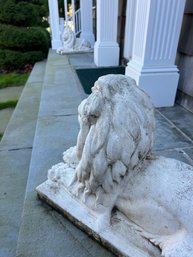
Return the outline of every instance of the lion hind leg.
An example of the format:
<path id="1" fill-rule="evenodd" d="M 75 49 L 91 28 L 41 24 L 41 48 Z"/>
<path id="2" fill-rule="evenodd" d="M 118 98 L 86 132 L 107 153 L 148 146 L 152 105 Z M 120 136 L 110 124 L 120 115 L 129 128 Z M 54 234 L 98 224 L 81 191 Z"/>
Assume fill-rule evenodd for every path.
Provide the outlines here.
<path id="1" fill-rule="evenodd" d="M 103 232 L 110 227 L 111 223 L 111 209 L 107 208 L 103 206 L 97 206 L 97 210 L 96 211 L 98 212 L 97 227 L 98 232 L 102 232 L 103 230 Z"/>
<path id="2" fill-rule="evenodd" d="M 147 239 L 153 244 L 161 249 L 161 256 L 164 257 L 188 257 L 193 256 L 193 247 L 192 249 L 193 241 L 193 237 L 187 233 L 188 232 L 184 229 L 180 229 L 175 233 L 171 235 L 164 235 L 162 236 L 158 235 L 154 235 L 150 233 L 146 232 L 142 230 L 140 232 L 141 236 L 142 236 Z"/>

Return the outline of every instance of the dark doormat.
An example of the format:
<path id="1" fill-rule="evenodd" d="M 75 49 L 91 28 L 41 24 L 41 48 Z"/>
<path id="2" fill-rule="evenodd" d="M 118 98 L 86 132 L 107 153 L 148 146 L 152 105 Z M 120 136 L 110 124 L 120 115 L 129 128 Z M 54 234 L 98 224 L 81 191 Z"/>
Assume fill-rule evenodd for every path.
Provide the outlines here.
<path id="1" fill-rule="evenodd" d="M 82 85 L 85 92 L 85 93 L 89 94 L 91 93 L 91 89 L 93 86 L 96 80 L 100 77 L 104 75 L 111 74 L 125 74 L 125 68 L 124 66 L 120 66 L 118 67 L 114 67 L 100 68 L 82 69 L 77 69 L 76 71 Z"/>

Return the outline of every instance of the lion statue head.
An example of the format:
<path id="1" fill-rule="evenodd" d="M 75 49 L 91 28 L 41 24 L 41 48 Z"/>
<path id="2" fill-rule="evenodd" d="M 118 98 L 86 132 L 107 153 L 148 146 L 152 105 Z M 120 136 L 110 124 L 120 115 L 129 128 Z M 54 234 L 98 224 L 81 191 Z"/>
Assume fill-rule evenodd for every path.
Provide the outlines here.
<path id="1" fill-rule="evenodd" d="M 74 47 L 76 39 L 76 37 L 74 33 L 69 26 L 66 26 L 64 29 L 62 36 L 63 46 L 63 48 L 67 50 L 67 49 L 72 50 Z"/>
<path id="2" fill-rule="evenodd" d="M 133 79 L 123 75 L 107 75 L 101 77 L 96 81 L 92 90 L 92 94 L 80 104 L 78 109 L 79 117 L 80 129 L 77 140 L 76 150 L 76 154 L 78 158 L 78 164 L 76 168 L 74 181 L 80 184 L 82 189 L 88 194 L 96 194 L 97 201 L 101 201 L 102 195 L 110 193 L 119 185 L 122 184 L 129 171 L 134 169 L 150 154 L 153 143 L 155 123 L 154 116 L 154 109 L 147 94 L 138 87 Z"/>

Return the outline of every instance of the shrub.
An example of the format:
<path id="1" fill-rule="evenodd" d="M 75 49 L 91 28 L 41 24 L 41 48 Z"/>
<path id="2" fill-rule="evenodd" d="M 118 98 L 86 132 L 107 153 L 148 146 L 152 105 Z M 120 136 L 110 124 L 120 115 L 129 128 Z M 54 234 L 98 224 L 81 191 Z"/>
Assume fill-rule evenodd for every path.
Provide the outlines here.
<path id="1" fill-rule="evenodd" d="M 6 69 L 11 70 L 16 69 L 20 69 L 24 68 L 26 64 L 32 65 L 36 62 L 41 60 L 45 58 L 48 52 L 50 45 L 50 38 L 48 33 L 42 25 L 46 25 L 42 21 L 45 11 L 45 16 L 47 15 L 46 4 L 45 5 L 46 0 L 0 0 L 0 65 L 0 69 Z"/>
<path id="2" fill-rule="evenodd" d="M 0 3 L 1 6 L 0 11 L 0 21 L 7 24 L 13 24 L 19 26 L 31 26 L 36 23 L 37 18 L 36 17 L 37 15 L 36 10 L 33 5 L 33 4 L 25 2 L 21 2 L 17 4 L 13 3 L 16 1 L 11 0 L 3 1 L 1 0 Z"/>
<path id="3" fill-rule="evenodd" d="M 38 50 L 43 52 L 46 53 L 48 52 L 49 44 L 49 36 L 48 32 L 44 29 L 40 27 L 17 27 L 10 25 L 0 24 L 0 47 L 2 48 L 6 48 L 15 50 L 32 51 L 36 51 Z"/>
<path id="4" fill-rule="evenodd" d="M 0 49 L 0 69 L 14 70 L 15 69 L 22 69 L 24 68 L 26 64 L 35 64 L 35 62 L 43 60 L 46 56 L 46 54 L 40 51 L 23 52 L 15 51 L 4 49 Z"/>
<path id="5" fill-rule="evenodd" d="M 41 26 L 42 21 L 42 17 L 48 15 L 46 4 L 44 4 L 44 1 L 29 1 L 21 0 L 23 1 L 7 0 L 0 0 L 0 7 L 1 5 L 0 12 L 0 22 L 8 24 L 12 24 L 18 26 Z"/>

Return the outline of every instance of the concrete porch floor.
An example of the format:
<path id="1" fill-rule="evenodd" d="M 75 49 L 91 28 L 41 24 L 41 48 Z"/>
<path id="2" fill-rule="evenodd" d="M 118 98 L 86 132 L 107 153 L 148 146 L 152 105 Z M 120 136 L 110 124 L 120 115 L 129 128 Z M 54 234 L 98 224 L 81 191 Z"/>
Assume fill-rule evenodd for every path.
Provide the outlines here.
<path id="1" fill-rule="evenodd" d="M 62 152 L 75 144 L 79 128 L 77 117 L 77 108 L 82 99 L 86 97 L 74 68 L 94 67 L 92 54 L 76 54 L 64 56 L 57 55 L 54 51 L 50 51 L 46 66 L 45 63 L 37 63 L 29 79 L 12 118 L 9 123 L 0 145 L 0 251 L 0 257 L 53 257 L 104 256 L 106 257 L 114 255 L 88 236 L 51 208 L 37 199 L 35 188 L 46 180 L 47 170 L 53 165 L 62 161 Z M 156 109 L 156 131 L 154 149 L 154 153 L 178 159 L 187 163 L 193 165 L 193 114 L 178 105 L 173 107 Z"/>

